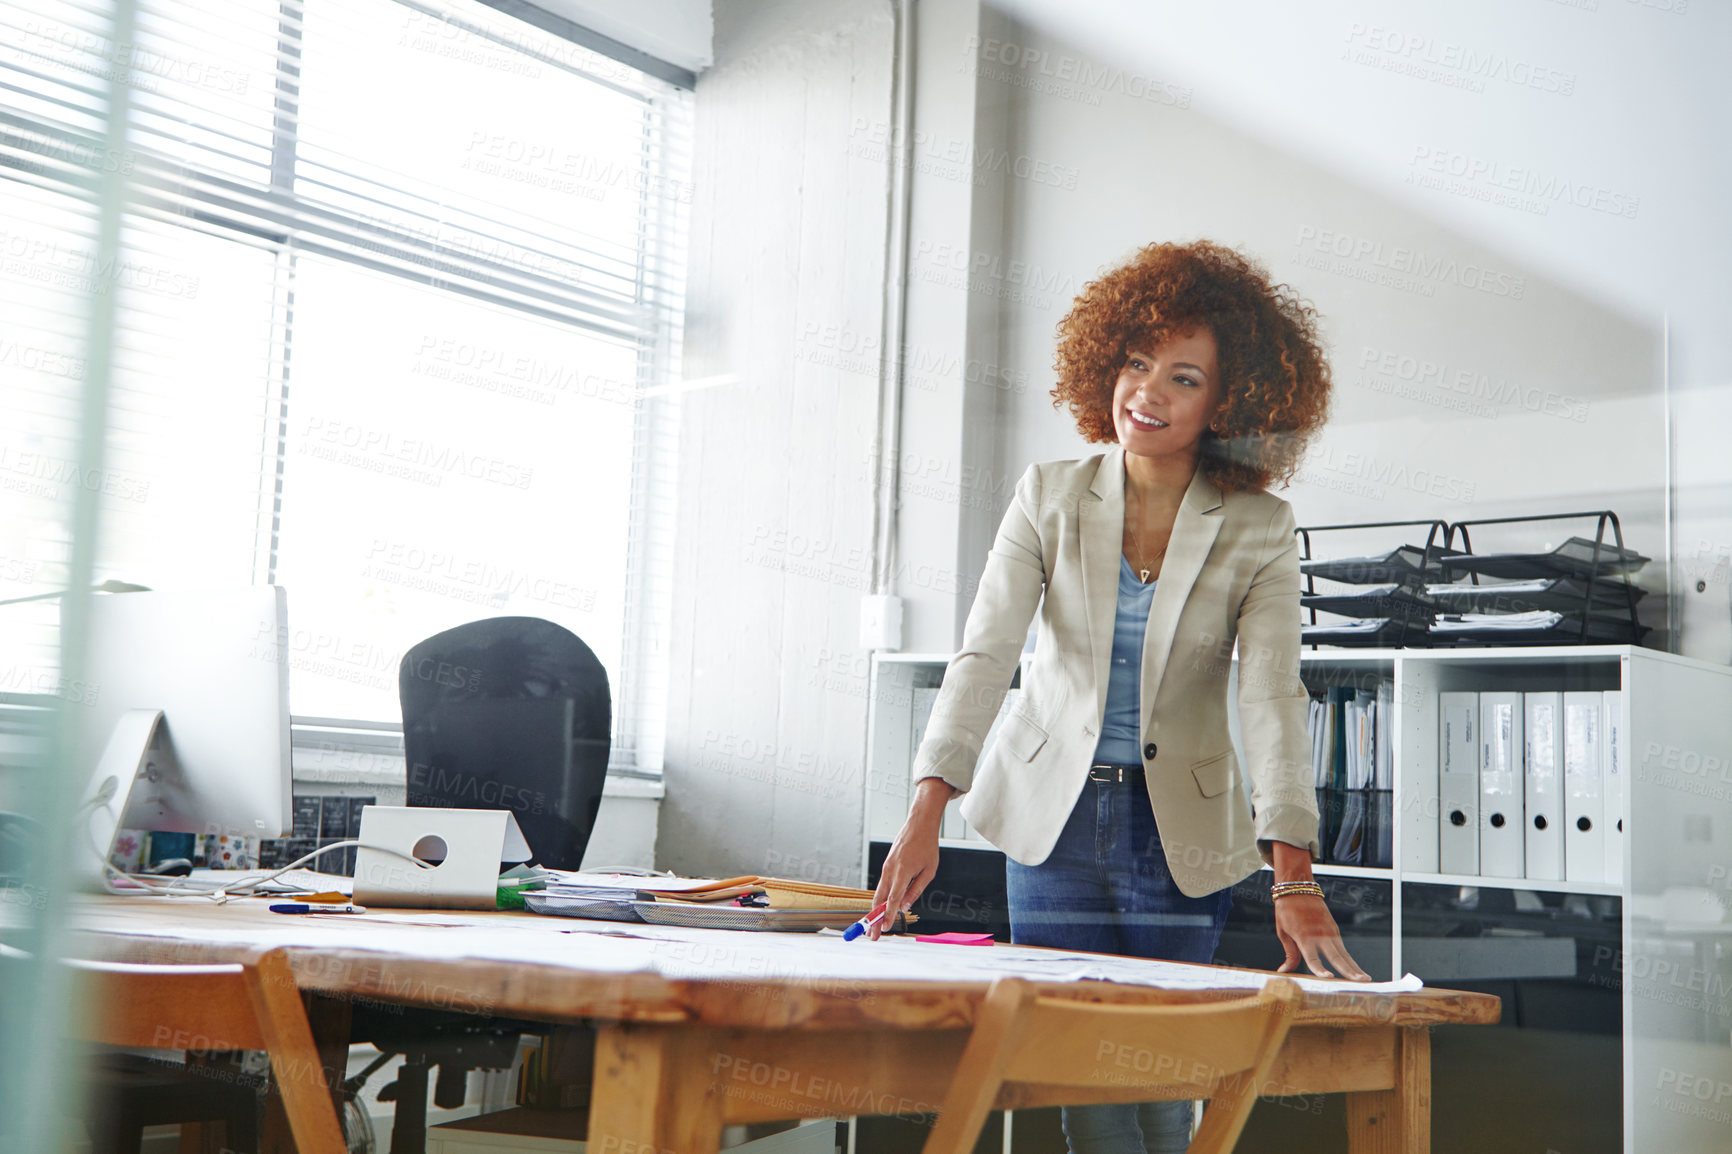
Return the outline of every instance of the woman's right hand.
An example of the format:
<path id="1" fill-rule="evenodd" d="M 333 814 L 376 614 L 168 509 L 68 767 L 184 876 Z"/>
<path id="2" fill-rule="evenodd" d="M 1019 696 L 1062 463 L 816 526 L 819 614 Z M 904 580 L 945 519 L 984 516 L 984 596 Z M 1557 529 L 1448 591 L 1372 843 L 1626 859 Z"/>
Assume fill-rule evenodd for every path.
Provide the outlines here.
<path id="1" fill-rule="evenodd" d="M 873 908 L 886 905 L 886 915 L 866 930 L 870 940 L 877 940 L 885 928 L 893 924 L 896 914 L 911 908 L 935 875 L 939 860 L 939 838 L 945 805 L 957 792 L 941 778 L 927 776 L 916 783 L 915 796 L 905 823 L 887 854 L 873 901 Z"/>

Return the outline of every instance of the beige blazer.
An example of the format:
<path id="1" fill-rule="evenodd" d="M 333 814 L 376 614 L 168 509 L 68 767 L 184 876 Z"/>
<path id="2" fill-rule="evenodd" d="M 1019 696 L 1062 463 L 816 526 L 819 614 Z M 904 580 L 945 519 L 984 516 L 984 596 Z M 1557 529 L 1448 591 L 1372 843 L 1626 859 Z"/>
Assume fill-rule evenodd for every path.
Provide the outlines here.
<path id="1" fill-rule="evenodd" d="M 1141 667 L 1142 743 L 1148 793 L 1172 875 L 1183 893 L 1197 897 L 1235 883 L 1272 859 L 1272 839 L 1306 847 L 1320 857 L 1305 690 L 1300 680 L 1300 571 L 1290 503 L 1267 492 L 1224 494 L 1197 470 L 1181 500 L 1149 613 Z M 1034 464 L 1023 473 L 997 533 L 966 623 L 960 651 L 949 663 L 913 767 L 914 780 L 936 775 L 966 793 L 960 812 L 983 836 L 1018 862 L 1037 865 L 1049 855 L 1086 782 L 1105 713 L 1123 536 L 1125 478 L 1122 446 L 1088 458 Z M 998 711 L 1038 609 L 1038 643 L 1020 699 L 982 760 L 983 739 Z M 1246 764 L 1241 766 L 1229 736 L 1227 690 L 1235 638 L 1240 662 L 1238 701 Z M 1239 783 L 1249 773 L 1250 803 Z"/>

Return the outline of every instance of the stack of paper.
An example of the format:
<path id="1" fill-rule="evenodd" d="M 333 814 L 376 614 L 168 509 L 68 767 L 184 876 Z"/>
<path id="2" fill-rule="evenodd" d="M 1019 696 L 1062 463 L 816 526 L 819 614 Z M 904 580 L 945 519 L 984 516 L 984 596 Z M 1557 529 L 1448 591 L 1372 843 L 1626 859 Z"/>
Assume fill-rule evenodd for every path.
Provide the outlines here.
<path id="1" fill-rule="evenodd" d="M 640 921 L 633 904 L 640 899 L 640 887 L 648 883 L 679 885 L 679 880 L 666 877 L 560 871 L 549 871 L 542 891 L 527 893 L 524 898 L 526 908 L 537 913 L 609 920 Z M 698 885 L 711 884 L 701 880 L 692 880 L 685 884 Z"/>
<path id="2" fill-rule="evenodd" d="M 874 891 L 791 879 L 747 875 L 718 881 L 664 885 L 661 879 L 651 879 L 654 885 L 640 885 L 640 890 L 650 899 L 661 901 L 703 902 L 729 902 L 742 897 L 762 897 L 762 905 L 776 909 L 871 910 Z"/>
<path id="3" fill-rule="evenodd" d="M 693 879 L 656 875 L 650 876 L 549 871 L 544 890 L 524 896 L 526 907 L 538 913 L 617 920 L 641 921 L 641 903 L 658 902 L 689 908 L 693 906 L 795 910 L 862 912 L 871 910 L 873 891 L 790 879 L 747 875 L 724 879 Z"/>
<path id="4" fill-rule="evenodd" d="M 1649 630 L 1647 626 L 1638 626 L 1633 635 L 1628 621 L 1596 614 L 1586 617 L 1586 636 L 1583 637 L 1583 615 L 1562 613 L 1546 610 L 1528 612 L 1444 614 L 1431 624 L 1428 635 L 1435 643 L 1527 645 L 1589 643 L 1626 643 L 1636 641 Z"/>
<path id="5" fill-rule="evenodd" d="M 1580 612 L 1587 606 L 1598 612 L 1625 613 L 1630 601 L 1638 601 L 1647 594 L 1641 587 L 1617 582 L 1597 581 L 1592 583 L 1562 577 L 1486 583 L 1430 584 L 1426 592 L 1448 612 L 1518 613 L 1545 610 L 1560 612 Z"/>
<path id="6" fill-rule="evenodd" d="M 1412 639 L 1422 639 L 1425 635 L 1423 622 L 1387 617 L 1349 618 L 1302 625 L 1301 638 L 1303 644 L 1330 645 L 1344 647 L 1369 647 L 1374 648 L 1397 647 Z"/>
<path id="7" fill-rule="evenodd" d="M 1437 608 L 1436 604 L 1425 592 L 1411 585 L 1383 584 L 1345 593 L 1304 594 L 1301 598 L 1301 607 L 1359 619 L 1382 618 L 1406 618 L 1428 623 Z"/>

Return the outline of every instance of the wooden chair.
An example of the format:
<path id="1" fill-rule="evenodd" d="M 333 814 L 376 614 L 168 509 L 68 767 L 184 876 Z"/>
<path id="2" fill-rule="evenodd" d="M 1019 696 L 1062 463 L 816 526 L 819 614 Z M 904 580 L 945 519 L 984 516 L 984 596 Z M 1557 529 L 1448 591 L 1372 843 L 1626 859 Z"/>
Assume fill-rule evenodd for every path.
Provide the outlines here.
<path id="1" fill-rule="evenodd" d="M 1111 1086 L 1128 1090 L 1195 1089 L 1193 1097 L 1211 1099 L 1189 1150 L 1194 1154 L 1230 1154 L 1288 1030 L 1293 1010 L 1301 998 L 1299 987 L 1287 978 L 1272 978 L 1258 994 L 1215 1004 L 1162 1006 L 1101 1004 L 1037 995 L 1026 979 L 1002 978 L 993 981 L 923 1154 L 969 1154 L 1006 1083 L 1027 1083 L 1050 1087 Z"/>
<path id="2" fill-rule="evenodd" d="M 281 949 L 250 954 L 242 963 L 214 965 L 149 965 L 72 961 L 79 1004 L 85 1009 L 72 1029 L 86 1041 L 118 1046 L 181 1050 L 263 1050 L 268 1052 L 290 1131 L 299 1154 L 345 1154 L 347 1148 L 330 1089 L 316 1049 L 300 993 Z"/>

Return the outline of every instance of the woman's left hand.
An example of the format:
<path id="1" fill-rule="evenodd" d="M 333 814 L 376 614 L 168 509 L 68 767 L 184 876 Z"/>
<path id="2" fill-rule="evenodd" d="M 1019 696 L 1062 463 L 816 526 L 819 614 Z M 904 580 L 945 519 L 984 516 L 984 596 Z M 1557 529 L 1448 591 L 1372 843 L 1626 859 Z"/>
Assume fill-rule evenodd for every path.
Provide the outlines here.
<path id="1" fill-rule="evenodd" d="M 1289 973 L 1298 971 L 1302 963 L 1316 976 L 1346 978 L 1363 981 L 1373 980 L 1354 961 L 1342 942 L 1337 925 L 1323 898 L 1312 894 L 1294 893 L 1274 899 L 1276 929 L 1286 957 L 1276 972 Z M 1313 882 L 1309 849 L 1274 840 L 1271 847 L 1275 877 L 1280 882 Z M 1328 965 L 1333 965 L 1338 973 L 1330 971 Z"/>
<path id="2" fill-rule="evenodd" d="M 1277 933 L 1285 953 L 1285 958 L 1277 973 L 1297 972 L 1303 962 L 1315 976 L 1340 977 L 1369 982 L 1372 977 L 1360 968 L 1345 948 L 1336 923 L 1323 898 L 1308 894 L 1292 894 L 1274 900 Z M 1332 973 L 1325 962 L 1334 966 L 1339 973 Z"/>

